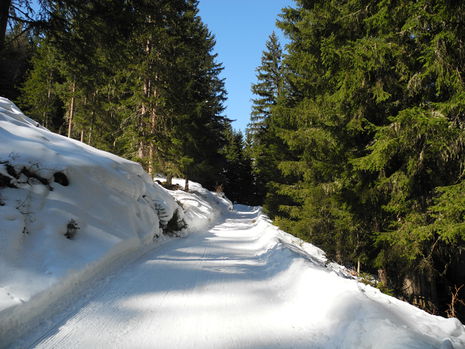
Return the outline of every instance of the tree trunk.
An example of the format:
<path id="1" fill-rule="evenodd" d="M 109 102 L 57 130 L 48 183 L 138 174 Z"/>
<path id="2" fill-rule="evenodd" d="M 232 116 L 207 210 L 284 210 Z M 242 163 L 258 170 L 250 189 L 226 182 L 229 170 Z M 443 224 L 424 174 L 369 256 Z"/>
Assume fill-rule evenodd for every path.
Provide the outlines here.
<path id="1" fill-rule="evenodd" d="M 387 274 L 385 269 L 378 269 L 378 278 L 381 283 L 382 284 L 387 287 L 388 285 L 388 279 Z"/>
<path id="2" fill-rule="evenodd" d="M 402 292 L 404 297 L 411 303 L 433 314 L 438 314 L 438 308 L 437 277 L 434 270 L 431 268 L 427 268 L 420 271 L 412 271 L 407 275 L 403 279 Z"/>
<path id="3" fill-rule="evenodd" d="M 88 142 L 86 142 L 90 145 L 92 145 L 92 136 L 94 124 L 95 116 L 95 111 L 92 111 L 91 114 L 91 122 L 88 134 Z"/>
<path id="4" fill-rule="evenodd" d="M 150 173 L 151 169 L 151 162 L 150 158 L 148 159 L 146 139 L 147 133 L 147 129 L 146 118 L 150 110 L 145 101 L 141 102 L 141 113 L 139 121 L 139 135 L 138 154 L 139 158 L 143 161 L 145 169 Z M 151 82 L 150 78 L 146 76 L 144 79 L 143 88 L 143 95 L 145 100 L 147 100 L 151 93 Z M 145 44 L 145 51 L 148 58 L 151 51 L 151 41 L 148 39 Z"/>
<path id="5" fill-rule="evenodd" d="M 166 178 L 166 179 L 165 183 L 170 186 L 172 185 L 172 177 L 173 179 L 172 175 L 168 174 Z"/>
<path id="6" fill-rule="evenodd" d="M 187 177 L 185 180 L 185 186 L 184 191 L 188 192 L 189 190 L 189 180 Z"/>
<path id="7" fill-rule="evenodd" d="M 148 158 L 149 156 L 148 163 L 148 172 L 151 177 L 155 176 L 154 175 L 154 159 L 153 161 L 154 155 L 154 148 L 152 143 L 150 143 L 149 147 L 149 151 Z"/>
<path id="8" fill-rule="evenodd" d="M 155 144 L 153 140 L 154 139 L 152 139 L 149 144 L 149 173 L 152 177 L 154 174 L 155 151 Z M 155 133 L 156 128 L 157 116 L 156 112 L 153 108 L 151 111 L 150 120 L 150 134 L 153 136 Z M 154 97 L 156 97 L 156 92 L 154 92 Z"/>
<path id="9" fill-rule="evenodd" d="M 145 157 L 145 144 L 144 139 L 145 133 L 144 128 L 145 130 L 144 116 L 146 113 L 146 107 L 144 103 L 141 106 L 141 108 L 138 125 L 139 130 L 138 135 L 138 149 L 137 151 L 139 159 L 143 160 Z"/>
<path id="10" fill-rule="evenodd" d="M 50 72 L 47 87 L 47 98 L 45 108 L 46 108 L 43 113 L 43 117 L 42 119 L 45 127 L 48 128 L 48 119 L 49 119 L 48 115 L 50 110 L 49 110 L 51 103 L 50 99 L 51 101 L 52 83 L 52 77 Z"/>
<path id="11" fill-rule="evenodd" d="M 75 97 L 76 85 L 75 81 L 73 81 L 72 86 L 72 93 L 70 103 L 68 118 L 68 132 L 67 134 L 68 138 L 71 138 L 73 123 L 74 116 L 75 102 Z"/>
<path id="12" fill-rule="evenodd" d="M 0 52 L 4 47 L 5 43 L 6 31 L 8 22 L 9 10 L 11 4 L 11 0 L 4 0 L 0 1 Z"/>

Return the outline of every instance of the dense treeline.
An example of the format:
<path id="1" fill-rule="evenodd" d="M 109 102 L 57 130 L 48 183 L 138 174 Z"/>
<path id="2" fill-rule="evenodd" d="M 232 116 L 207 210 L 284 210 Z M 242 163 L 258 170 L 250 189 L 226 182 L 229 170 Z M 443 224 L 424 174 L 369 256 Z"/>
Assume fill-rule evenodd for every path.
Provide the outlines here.
<path id="1" fill-rule="evenodd" d="M 278 25 L 288 37 L 287 53 L 283 55 L 275 36 L 270 36 L 253 89 L 257 96 L 248 133 L 257 181 L 265 182 L 263 195 L 265 207 L 278 225 L 290 232 L 320 246 L 339 262 L 379 275 L 384 287 L 432 312 L 465 319 L 465 182 L 464 177 L 465 141 L 465 3 L 458 1 L 434 1 L 296 0 L 297 7 L 283 9 Z"/>
<path id="2" fill-rule="evenodd" d="M 226 94 L 220 74 L 222 69 L 213 52 L 214 38 L 198 14 L 198 0 L 150 0 L 138 1 L 90 0 L 41 0 L 39 12 L 35 14 L 28 0 L 12 0 L 6 10 L 0 9 L 1 24 L 8 19 L 10 31 L 2 27 L 1 53 L 2 65 L 0 94 L 17 102 L 26 113 L 52 130 L 97 147 L 140 162 L 148 172 L 165 174 L 169 182 L 174 175 L 197 181 L 210 188 L 222 185 L 235 201 L 243 194 L 232 184 L 242 180 L 241 190 L 249 190 L 252 181 L 250 171 L 239 178 L 231 172 L 232 168 L 247 167 L 242 139 L 232 135 L 231 121 L 222 115 Z M 239 141 L 240 149 L 235 148 Z"/>

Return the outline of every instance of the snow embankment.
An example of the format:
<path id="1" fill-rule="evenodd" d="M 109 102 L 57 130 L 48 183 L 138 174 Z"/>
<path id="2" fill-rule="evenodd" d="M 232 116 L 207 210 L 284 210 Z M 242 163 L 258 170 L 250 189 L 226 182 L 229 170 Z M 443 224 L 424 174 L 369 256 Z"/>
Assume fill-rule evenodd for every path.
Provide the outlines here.
<path id="1" fill-rule="evenodd" d="M 164 229 L 177 210 L 179 219 L 183 218 L 184 213 L 169 192 L 154 182 L 143 170 L 140 165 L 51 132 L 23 114 L 11 101 L 0 97 L 0 339 L 13 338 L 45 314 L 52 303 L 54 307 L 65 307 L 79 290 L 85 289 L 89 281 L 141 253 L 155 244 L 166 239 Z M 198 210 L 186 210 L 186 220 L 195 228 L 211 218 L 207 209 L 199 223 L 192 217 Z M 205 205 L 200 199 L 195 206 Z"/>
<path id="2" fill-rule="evenodd" d="M 194 232 L 206 230 L 216 223 L 219 219 L 233 209 L 233 205 L 231 201 L 225 197 L 223 193 L 218 193 L 212 192 L 204 188 L 198 183 L 189 181 L 189 193 L 182 190 L 170 190 L 168 191 L 176 201 L 182 208 L 183 217 L 188 227 L 188 232 Z M 174 178 L 171 182 L 181 188 L 184 184 L 184 179 L 180 179 Z M 162 182 L 166 180 L 162 177 L 156 177 L 155 180 Z"/>
<path id="3" fill-rule="evenodd" d="M 262 214 L 260 209 L 256 209 L 252 227 L 248 230 L 252 236 L 246 239 L 253 245 L 249 247 L 267 267 L 267 274 L 276 275 L 275 281 L 270 279 L 269 289 L 285 284 L 284 290 L 278 296 L 286 300 L 281 313 L 282 318 L 296 323 L 295 328 L 301 327 L 301 335 L 307 341 L 308 347 L 325 348 L 365 348 L 460 349 L 465 348 L 465 327 L 457 318 L 446 318 L 432 315 L 407 303 L 382 293 L 379 289 L 363 284 L 344 267 L 328 260 L 324 251 L 289 234 L 272 225 L 268 217 Z M 250 208 L 236 204 L 237 211 L 249 214 Z M 300 338 L 288 347 L 300 347 Z"/>

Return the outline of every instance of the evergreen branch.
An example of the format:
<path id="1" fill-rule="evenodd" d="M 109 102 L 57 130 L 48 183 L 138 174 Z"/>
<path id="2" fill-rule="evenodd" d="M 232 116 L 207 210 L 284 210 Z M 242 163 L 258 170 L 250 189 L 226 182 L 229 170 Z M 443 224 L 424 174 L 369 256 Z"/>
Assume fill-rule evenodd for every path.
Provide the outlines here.
<path id="1" fill-rule="evenodd" d="M 24 34 L 30 30 L 31 28 L 29 26 L 24 29 L 18 34 L 13 37 L 14 38 L 9 39 L 6 43 L 6 45 L 9 45 L 15 41 L 19 38 Z"/>

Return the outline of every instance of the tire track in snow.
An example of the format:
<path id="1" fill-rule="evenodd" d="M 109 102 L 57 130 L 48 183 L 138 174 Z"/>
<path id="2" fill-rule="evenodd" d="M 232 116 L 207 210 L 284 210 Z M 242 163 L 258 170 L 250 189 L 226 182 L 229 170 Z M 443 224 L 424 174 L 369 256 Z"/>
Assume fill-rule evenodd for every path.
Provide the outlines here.
<path id="1" fill-rule="evenodd" d="M 395 347 L 424 348 L 436 348 L 439 340 L 393 323 L 386 326 L 386 317 L 395 318 L 378 302 L 376 306 L 366 303 L 364 293 L 355 281 L 342 278 L 313 259 L 285 244 L 255 221 L 259 212 L 244 210 L 232 213 L 208 232 L 193 233 L 186 238 L 171 241 L 148 253 L 115 276 L 91 297 L 82 307 L 70 312 L 33 346 L 39 348 L 254 348 L 360 348 L 391 348 Z M 380 337 L 392 341 L 384 345 L 379 341 Z"/>
<path id="2" fill-rule="evenodd" d="M 205 347 L 215 347 L 208 344 L 219 343 L 219 337 L 223 336 L 221 343 L 228 342 L 231 347 L 240 347 L 237 337 L 239 333 L 234 322 L 226 318 L 228 313 L 236 318 L 240 317 L 240 305 L 248 295 L 244 290 L 242 280 L 253 280 L 253 268 L 261 262 L 254 256 L 258 254 L 249 244 L 256 242 L 256 232 L 250 232 L 252 219 L 239 219 L 234 215 L 206 233 L 193 234 L 187 238 L 173 241 L 150 253 L 136 265 L 116 276 L 83 307 L 48 331 L 46 336 L 35 344 L 39 348 L 75 348 L 87 346 L 121 347 L 135 345 L 150 346 L 155 343 L 175 347 L 189 347 L 198 340 Z M 246 253 L 236 248 L 237 243 L 247 245 Z M 183 329 L 184 334 L 169 333 L 174 328 Z M 136 339 L 131 337 L 134 333 L 142 334 Z M 236 289 L 234 283 L 238 283 L 242 289 Z M 242 227 L 238 230 L 237 223 Z M 131 312 L 131 308 L 138 309 Z M 243 310 L 250 315 L 250 311 Z M 169 336 L 163 339 L 164 334 Z"/>

